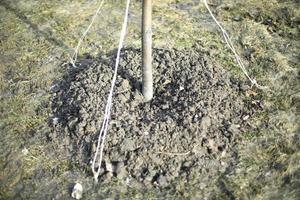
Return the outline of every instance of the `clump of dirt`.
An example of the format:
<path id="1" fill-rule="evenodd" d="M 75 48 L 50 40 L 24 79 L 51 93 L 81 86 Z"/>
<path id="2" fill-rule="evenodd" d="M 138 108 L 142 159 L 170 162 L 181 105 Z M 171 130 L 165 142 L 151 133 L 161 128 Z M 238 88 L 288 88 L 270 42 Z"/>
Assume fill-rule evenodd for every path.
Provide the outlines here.
<path id="1" fill-rule="evenodd" d="M 209 182 L 209 178 L 225 170 L 233 155 L 233 149 L 237 137 L 243 128 L 243 122 L 248 116 L 244 115 L 246 108 L 241 91 L 245 89 L 245 85 L 224 69 L 212 62 L 210 58 L 199 50 L 194 49 L 176 50 L 154 49 L 153 53 L 154 81 L 154 99 L 149 103 L 143 103 L 143 99 L 140 91 L 141 87 L 141 51 L 134 49 L 125 49 L 121 57 L 119 75 L 114 97 L 111 120 L 105 144 L 102 179 L 107 179 L 111 176 L 115 176 L 130 185 L 154 185 L 158 187 L 164 187 L 178 178 L 191 181 L 196 176 L 203 188 Z M 77 67 L 70 70 L 64 77 L 62 81 L 53 86 L 52 116 L 50 121 L 54 131 L 48 136 L 52 141 L 60 144 L 73 161 L 83 166 L 89 166 L 94 153 L 101 122 L 112 75 L 112 69 L 115 58 L 115 52 L 97 59 L 86 58 L 77 63 Z"/>

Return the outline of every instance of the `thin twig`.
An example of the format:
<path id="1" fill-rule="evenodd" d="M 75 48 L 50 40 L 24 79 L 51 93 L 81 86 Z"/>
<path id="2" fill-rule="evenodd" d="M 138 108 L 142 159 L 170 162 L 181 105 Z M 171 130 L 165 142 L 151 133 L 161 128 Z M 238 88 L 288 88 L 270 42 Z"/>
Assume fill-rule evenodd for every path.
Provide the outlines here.
<path id="1" fill-rule="evenodd" d="M 159 151 L 154 153 L 161 154 L 169 155 L 174 156 L 172 155 L 177 156 L 183 156 L 187 155 L 191 153 L 191 151 L 186 152 L 182 153 L 176 152 L 163 152 Z"/>

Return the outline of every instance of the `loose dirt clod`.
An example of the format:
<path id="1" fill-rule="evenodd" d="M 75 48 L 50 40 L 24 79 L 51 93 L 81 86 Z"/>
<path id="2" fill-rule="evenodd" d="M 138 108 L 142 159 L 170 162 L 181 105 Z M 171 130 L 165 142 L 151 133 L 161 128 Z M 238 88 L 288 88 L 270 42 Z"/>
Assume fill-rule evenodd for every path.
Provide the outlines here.
<path id="1" fill-rule="evenodd" d="M 210 61 L 208 57 L 200 51 L 191 49 L 179 50 L 171 50 L 155 49 L 153 53 L 154 81 L 155 90 L 154 98 L 150 103 L 144 104 L 141 92 L 141 54 L 139 50 L 133 49 L 127 49 L 122 53 L 118 81 L 113 103 L 111 121 L 105 144 L 104 160 L 102 178 L 108 177 L 104 174 L 113 172 L 114 176 L 124 180 L 128 178 L 142 184 L 152 184 L 158 187 L 164 187 L 177 178 L 190 179 L 196 176 L 199 180 L 208 175 L 212 175 L 225 170 L 224 159 L 221 163 L 221 157 L 230 153 L 236 137 L 242 128 L 242 117 L 245 108 L 243 97 L 240 92 L 243 87 L 243 83 L 230 75 L 226 70 Z M 110 55 L 95 59 L 88 58 L 80 60 L 77 64 L 78 68 L 74 68 L 69 71 L 59 85 L 59 90 L 53 94 L 52 105 L 52 118 L 58 119 L 57 124 L 52 124 L 53 131 L 50 138 L 65 148 L 72 161 L 84 166 L 88 166 L 94 153 L 95 144 L 102 118 L 105 101 L 109 87 L 115 54 Z M 115 170 L 109 169 L 108 165 L 114 166 Z"/>

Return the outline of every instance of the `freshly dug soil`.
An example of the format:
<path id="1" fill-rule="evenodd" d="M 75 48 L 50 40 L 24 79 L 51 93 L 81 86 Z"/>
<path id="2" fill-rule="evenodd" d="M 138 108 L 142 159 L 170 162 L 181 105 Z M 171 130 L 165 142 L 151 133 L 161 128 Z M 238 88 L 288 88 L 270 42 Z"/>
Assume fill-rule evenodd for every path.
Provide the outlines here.
<path id="1" fill-rule="evenodd" d="M 107 180 L 114 176 L 133 187 L 146 185 L 164 188 L 177 179 L 191 181 L 195 178 L 204 188 L 209 182 L 210 177 L 222 172 L 228 167 L 234 155 L 233 147 L 236 141 L 236 136 L 243 130 L 243 122 L 248 116 L 244 117 L 246 108 L 244 98 L 241 92 L 245 87 L 242 82 L 232 76 L 226 70 L 212 62 L 210 58 L 199 50 L 193 49 L 178 50 L 154 49 L 153 53 L 154 81 L 154 99 L 149 103 L 144 103 L 141 93 L 141 51 L 134 49 L 127 49 L 122 52 L 117 85 L 115 89 L 111 120 L 105 143 L 103 170 L 100 179 Z M 112 75 L 115 58 L 115 51 L 108 56 L 104 55 L 97 59 L 86 58 L 79 61 L 76 68 L 71 68 L 62 81 L 53 86 L 52 113 L 50 123 L 54 131 L 48 136 L 50 140 L 59 144 L 67 152 L 71 162 L 89 169 L 90 162 L 94 155 L 97 139 Z M 88 174 L 92 173 L 87 169 Z"/>

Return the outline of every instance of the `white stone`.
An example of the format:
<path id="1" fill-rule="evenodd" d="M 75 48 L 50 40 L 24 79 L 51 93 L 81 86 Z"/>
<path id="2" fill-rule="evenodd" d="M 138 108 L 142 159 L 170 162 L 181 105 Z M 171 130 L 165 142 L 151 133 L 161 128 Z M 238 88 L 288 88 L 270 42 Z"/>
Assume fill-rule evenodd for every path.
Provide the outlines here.
<path id="1" fill-rule="evenodd" d="M 23 149 L 22 150 L 23 155 L 25 155 L 26 156 L 29 152 L 27 148 L 26 147 Z"/>
<path id="2" fill-rule="evenodd" d="M 76 183 L 72 191 L 72 192 L 71 196 L 76 199 L 77 199 L 77 200 L 82 198 L 83 188 L 81 184 L 80 183 Z"/>
<path id="3" fill-rule="evenodd" d="M 108 162 L 104 163 L 106 164 L 106 171 L 111 172 L 115 172 L 115 168 L 112 163 Z"/>
<path id="4" fill-rule="evenodd" d="M 58 124 L 59 118 L 57 117 L 55 117 L 51 120 L 53 120 L 53 125 L 54 125 Z"/>

